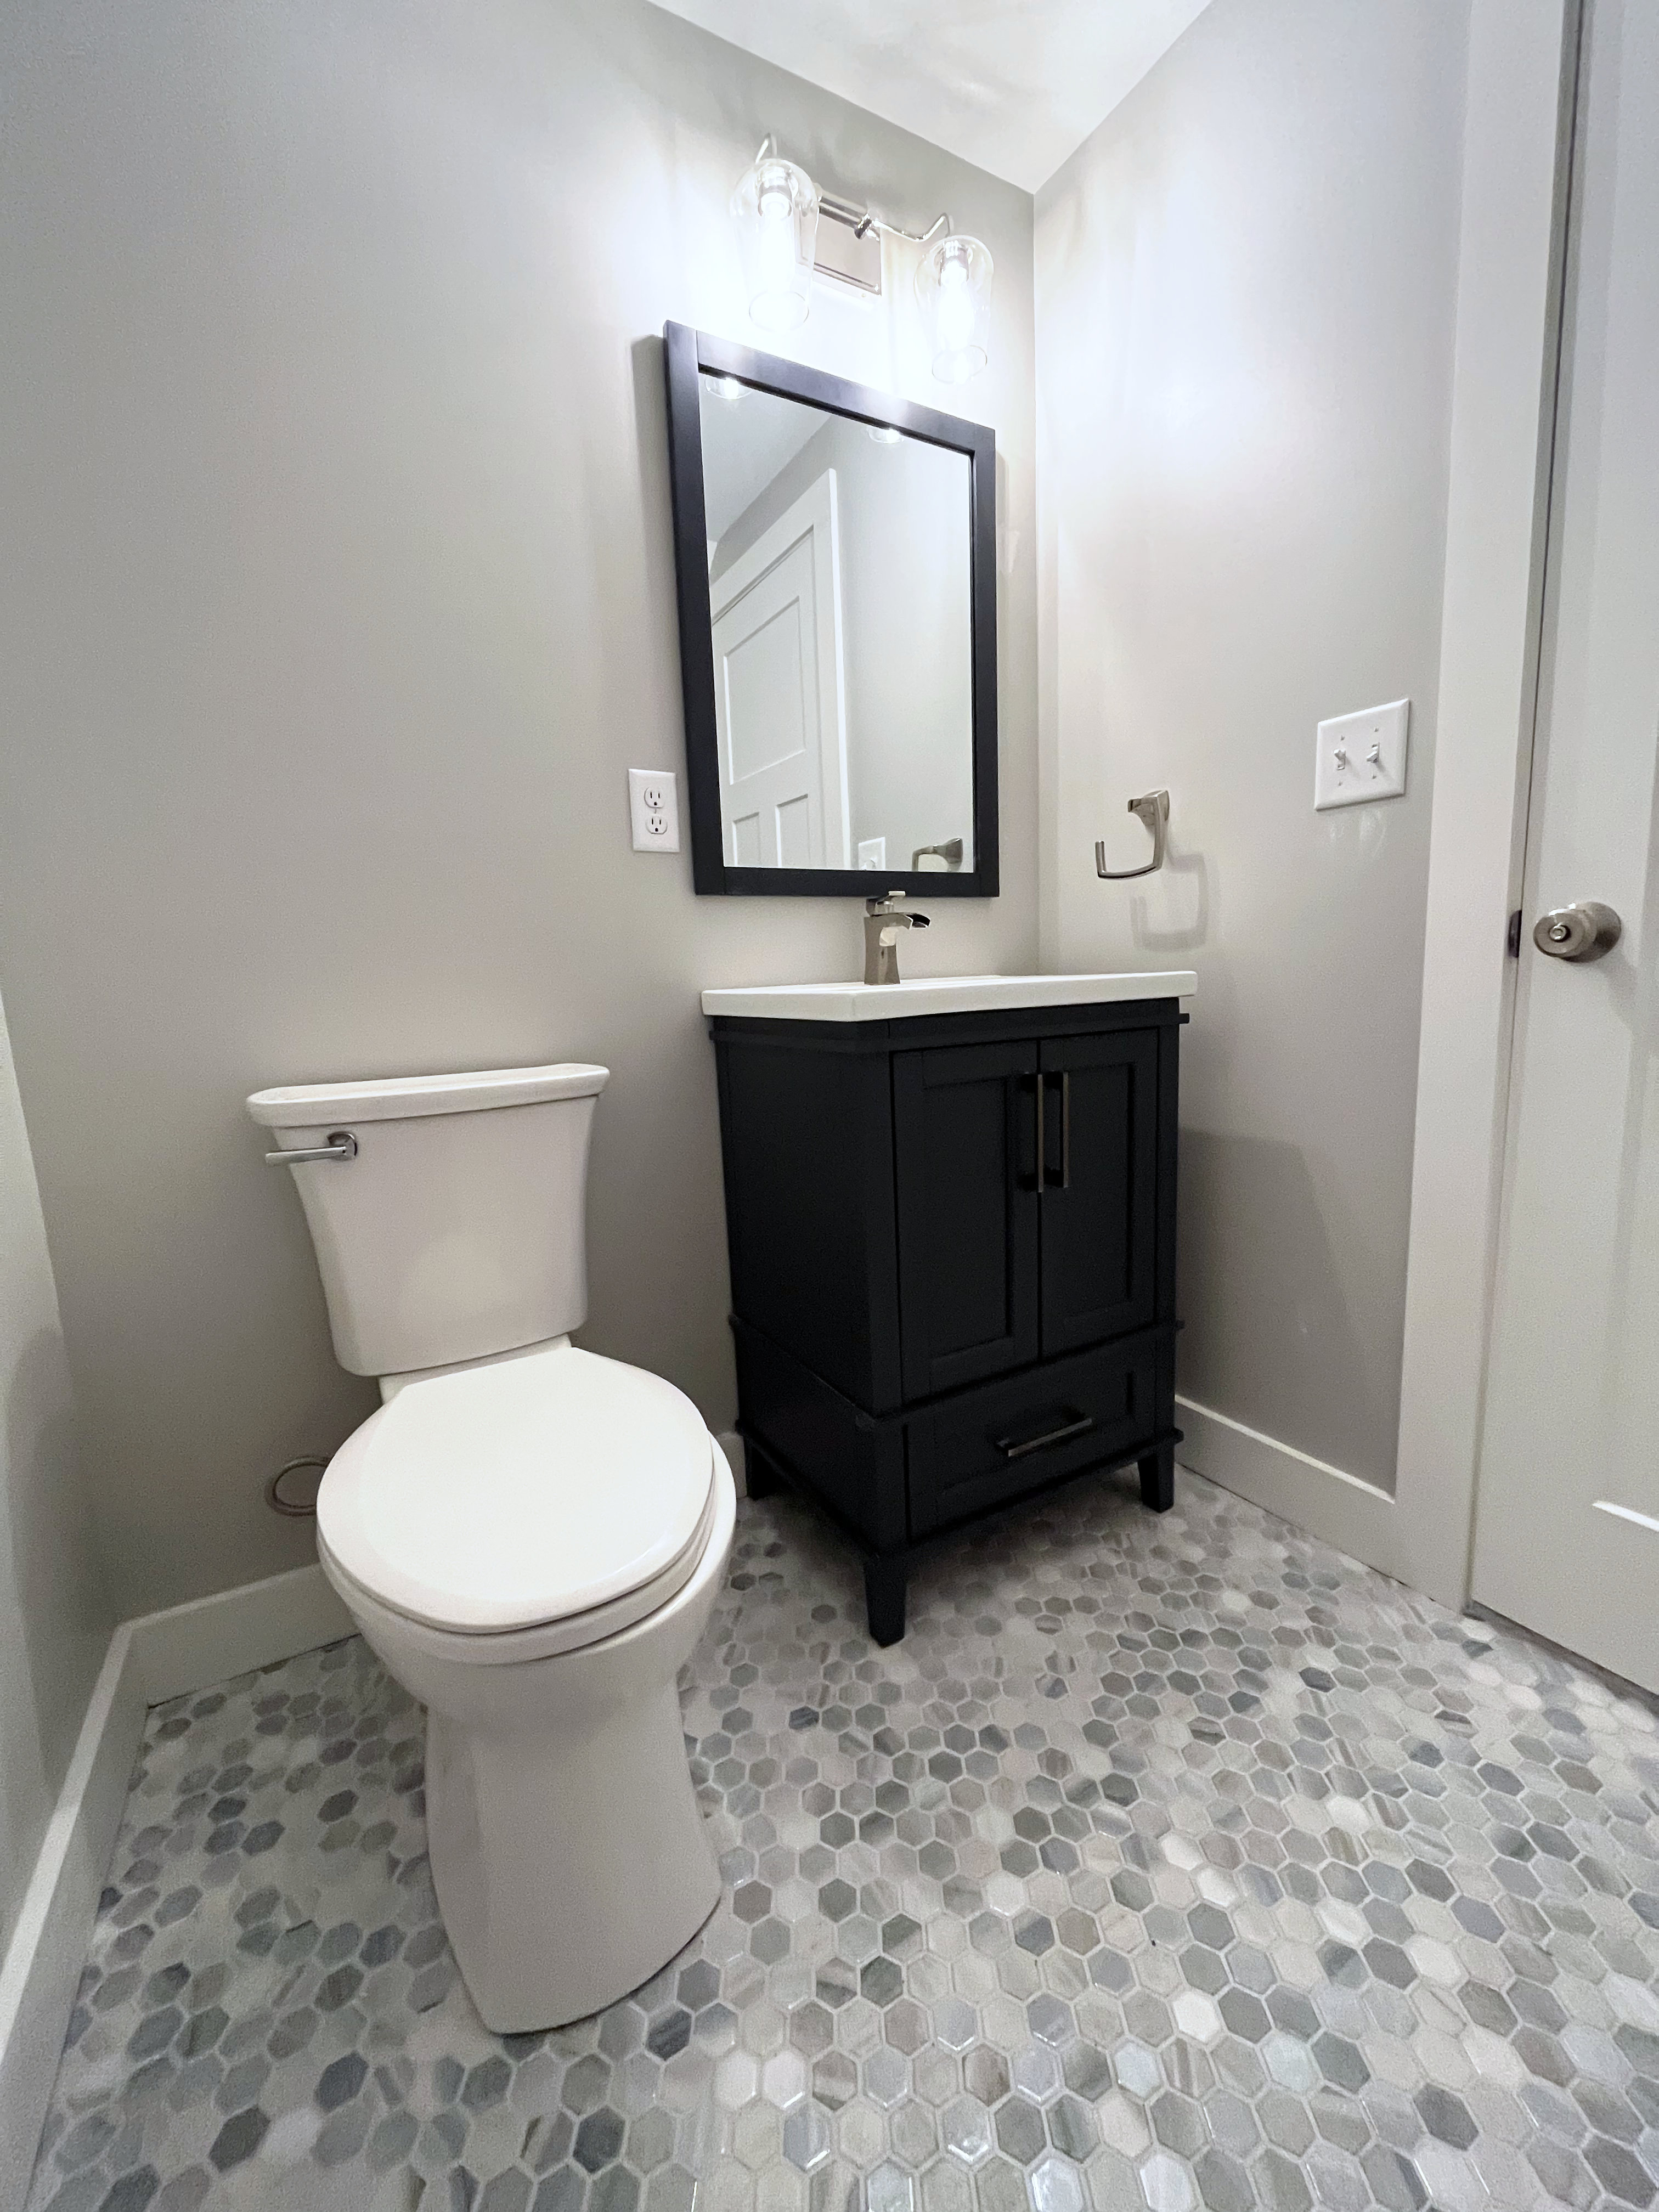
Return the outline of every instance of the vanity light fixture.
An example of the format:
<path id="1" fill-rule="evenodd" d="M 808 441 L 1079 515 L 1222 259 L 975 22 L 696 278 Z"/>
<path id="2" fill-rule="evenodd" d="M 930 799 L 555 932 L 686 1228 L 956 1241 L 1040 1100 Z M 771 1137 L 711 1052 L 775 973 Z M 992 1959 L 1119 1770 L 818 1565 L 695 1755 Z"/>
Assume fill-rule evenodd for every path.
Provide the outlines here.
<path id="1" fill-rule="evenodd" d="M 922 233 L 890 223 L 868 207 L 817 189 L 805 172 L 780 155 L 775 137 L 769 133 L 733 195 L 732 208 L 739 228 L 751 319 L 770 331 L 797 327 L 810 312 L 810 283 L 815 273 L 868 296 L 879 297 L 884 290 L 882 240 L 890 236 L 929 250 L 916 272 L 916 295 L 930 338 L 934 377 L 947 382 L 963 382 L 986 367 L 993 258 L 981 241 L 952 232 L 948 214 L 942 214 Z"/>
<path id="2" fill-rule="evenodd" d="M 734 192 L 732 206 L 739 228 L 750 314 L 754 322 L 772 331 L 794 328 L 805 320 L 810 309 L 809 292 L 818 219 L 818 196 L 805 173 L 775 153 L 769 137 Z"/>
<path id="3" fill-rule="evenodd" d="M 988 315 L 994 267 L 992 256 L 981 242 L 969 236 L 952 234 L 939 240 L 923 258 L 915 273 L 916 296 L 929 337 L 933 375 L 940 381 L 962 384 L 982 371 L 988 359 Z"/>

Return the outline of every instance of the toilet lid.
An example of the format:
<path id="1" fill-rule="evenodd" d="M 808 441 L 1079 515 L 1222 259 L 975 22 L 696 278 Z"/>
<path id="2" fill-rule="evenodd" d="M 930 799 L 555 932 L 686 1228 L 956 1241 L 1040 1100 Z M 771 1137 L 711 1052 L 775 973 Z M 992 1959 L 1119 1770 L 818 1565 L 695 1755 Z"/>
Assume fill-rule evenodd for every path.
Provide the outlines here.
<path id="1" fill-rule="evenodd" d="M 413 1620 L 456 1632 L 498 1633 L 560 1620 L 672 1577 L 702 1532 L 713 1482 L 713 1440 L 694 1405 L 670 1382 L 643 1370 L 566 1346 L 409 1383 L 349 1438 L 329 1465 L 318 1496 L 319 1540 L 346 1574 L 383 1603 Z"/>

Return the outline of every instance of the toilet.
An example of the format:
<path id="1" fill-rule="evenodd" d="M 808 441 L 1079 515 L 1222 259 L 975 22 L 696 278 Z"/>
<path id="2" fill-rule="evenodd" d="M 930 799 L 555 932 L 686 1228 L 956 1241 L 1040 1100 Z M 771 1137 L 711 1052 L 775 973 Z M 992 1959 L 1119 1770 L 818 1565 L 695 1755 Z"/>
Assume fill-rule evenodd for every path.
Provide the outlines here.
<path id="1" fill-rule="evenodd" d="M 246 1102 L 297 1184 L 317 1255 L 337 1356 L 348 1370 L 378 1378 L 383 1401 L 329 1462 L 317 1500 L 317 1546 L 322 1568 L 381 1662 L 428 1710 L 426 1791 L 429 1860 L 438 1901 L 459 1967 L 485 2024 L 498 2033 L 547 2029 L 594 2013 L 643 1984 L 690 1941 L 718 1901 L 720 1878 L 688 1768 L 675 1679 L 709 1620 L 732 1543 L 736 1492 L 728 1462 L 690 1400 L 663 1378 L 569 1344 L 586 1315 L 585 1183 L 592 1122 L 606 1068 L 563 1064 L 479 1073 L 267 1089 Z"/>

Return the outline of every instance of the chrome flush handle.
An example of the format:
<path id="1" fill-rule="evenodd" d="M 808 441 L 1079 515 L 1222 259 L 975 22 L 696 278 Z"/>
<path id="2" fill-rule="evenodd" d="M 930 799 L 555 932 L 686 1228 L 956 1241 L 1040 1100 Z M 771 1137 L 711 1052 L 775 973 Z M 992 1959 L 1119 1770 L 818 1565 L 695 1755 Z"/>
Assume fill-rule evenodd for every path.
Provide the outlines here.
<path id="1" fill-rule="evenodd" d="M 357 1157 L 358 1143 L 355 1134 L 349 1131 L 331 1131 L 325 1146 L 267 1152 L 264 1157 L 267 1163 L 289 1166 L 328 1161 L 350 1162 Z"/>

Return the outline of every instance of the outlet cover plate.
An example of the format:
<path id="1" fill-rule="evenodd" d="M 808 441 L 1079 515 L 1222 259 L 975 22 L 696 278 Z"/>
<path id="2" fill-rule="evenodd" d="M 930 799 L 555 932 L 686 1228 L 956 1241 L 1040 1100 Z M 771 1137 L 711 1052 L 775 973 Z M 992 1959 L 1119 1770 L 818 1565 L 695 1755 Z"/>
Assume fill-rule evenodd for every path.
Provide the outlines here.
<path id="1" fill-rule="evenodd" d="M 676 774 L 672 772 L 630 768 L 629 774 L 632 848 L 636 852 L 677 853 L 681 849 Z"/>
<path id="2" fill-rule="evenodd" d="M 1388 704 L 1322 721 L 1317 726 L 1314 809 L 1320 811 L 1405 795 L 1410 699 L 1401 699 Z"/>

